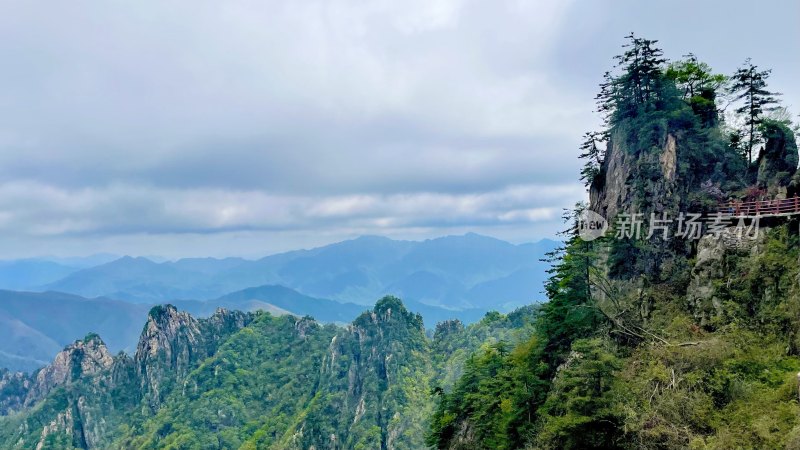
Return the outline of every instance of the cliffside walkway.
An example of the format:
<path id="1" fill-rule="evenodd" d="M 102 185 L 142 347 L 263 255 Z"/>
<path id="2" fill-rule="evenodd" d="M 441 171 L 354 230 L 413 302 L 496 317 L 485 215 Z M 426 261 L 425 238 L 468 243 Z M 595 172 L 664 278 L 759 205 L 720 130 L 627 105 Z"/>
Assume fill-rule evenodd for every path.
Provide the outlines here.
<path id="1" fill-rule="evenodd" d="M 718 212 L 724 214 L 728 214 L 735 218 L 777 217 L 786 217 L 800 214 L 800 197 L 795 197 L 783 199 L 774 199 L 745 202 L 734 201 L 723 204 L 718 208 Z"/>

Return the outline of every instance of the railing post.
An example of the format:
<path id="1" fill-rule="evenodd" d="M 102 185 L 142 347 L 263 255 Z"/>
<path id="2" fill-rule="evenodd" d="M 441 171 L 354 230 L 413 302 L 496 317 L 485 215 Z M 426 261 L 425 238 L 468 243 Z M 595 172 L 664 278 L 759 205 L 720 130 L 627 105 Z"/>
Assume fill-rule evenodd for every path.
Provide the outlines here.
<path id="1" fill-rule="evenodd" d="M 748 201 L 732 200 L 718 204 L 717 209 L 719 213 L 729 214 L 739 217 L 756 217 L 764 214 L 769 217 L 785 215 L 791 215 L 800 214 L 800 195 L 796 194 L 792 197 L 779 199 L 765 199 Z"/>

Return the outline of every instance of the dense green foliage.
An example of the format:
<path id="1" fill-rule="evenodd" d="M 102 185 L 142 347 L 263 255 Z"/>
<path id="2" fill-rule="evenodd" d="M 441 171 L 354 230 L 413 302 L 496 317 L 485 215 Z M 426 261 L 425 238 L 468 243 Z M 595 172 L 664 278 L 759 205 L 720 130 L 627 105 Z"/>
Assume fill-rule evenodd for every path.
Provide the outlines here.
<path id="1" fill-rule="evenodd" d="M 644 228 L 641 239 L 614 239 L 618 226 L 610 216 L 611 234 L 590 242 L 579 239 L 575 225 L 570 227 L 547 286 L 549 302 L 542 307 L 530 339 L 511 347 L 502 343 L 483 348 L 468 360 L 463 376 L 449 389 L 437 392 L 439 401 L 428 436 L 427 444 L 441 449 L 508 448 L 637 448 L 796 448 L 800 443 L 797 372 L 800 367 L 800 308 L 797 222 L 778 219 L 762 224 L 761 235 L 756 241 L 733 243 L 712 235 L 701 240 L 667 239 Z M 655 42 L 632 35 L 617 60 L 618 74 L 607 73 L 597 100 L 607 128 L 587 134 L 579 155 L 587 161 L 580 175 L 590 188 L 593 206 L 618 212 L 675 216 L 681 211 L 710 213 L 726 198 L 752 199 L 751 192 L 784 193 L 798 182 L 789 180 L 797 165 L 797 148 L 790 124 L 763 118 L 764 108 L 775 101 L 763 82 L 769 72 L 737 72 L 733 86 L 694 56 L 667 64 Z M 748 128 L 755 119 L 763 144 L 756 171 L 742 148 L 744 131 L 726 125 L 717 110 L 717 98 L 732 89 L 744 103 L 737 108 Z M 615 164 L 613 177 L 625 173 L 625 187 L 609 186 L 609 164 Z M 586 207 L 580 204 L 568 218 L 571 225 Z M 747 146 L 756 144 L 751 133 Z"/>
<path id="2" fill-rule="evenodd" d="M 331 448 L 374 449 L 378 448 L 421 449 L 435 401 L 430 392 L 441 386 L 451 386 L 466 368 L 469 354 L 499 343 L 517 343 L 529 339 L 538 309 L 530 306 L 508 314 L 490 313 L 481 321 L 466 327 L 456 320 L 441 323 L 431 339 L 426 333 L 421 316 L 407 311 L 400 299 L 386 297 L 348 326 L 322 325 L 308 317 L 274 316 L 267 313 L 214 315 L 210 320 L 194 321 L 170 307 L 154 307 L 135 358 L 118 355 L 109 369 L 89 375 L 81 373 L 80 351 L 68 353 L 79 364 L 69 366 L 76 372 L 72 380 L 57 386 L 31 408 L 0 419 L 0 448 L 30 448 L 42 443 L 44 448 L 205 449 L 284 449 Z M 5 374 L 0 383 L 1 398 L 17 398 L 27 392 L 21 382 Z M 155 348 L 144 344 L 158 341 L 160 346 L 149 357 L 138 352 Z"/>

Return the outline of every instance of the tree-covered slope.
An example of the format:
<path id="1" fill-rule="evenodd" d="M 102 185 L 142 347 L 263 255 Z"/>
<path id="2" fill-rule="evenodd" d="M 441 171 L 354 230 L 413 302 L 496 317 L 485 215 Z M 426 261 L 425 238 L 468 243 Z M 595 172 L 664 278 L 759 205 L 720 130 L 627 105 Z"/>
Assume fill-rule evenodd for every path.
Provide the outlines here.
<path id="1" fill-rule="evenodd" d="M 0 378 L 0 447 L 5 448 L 187 448 L 253 448 L 300 449 L 315 448 L 414 449 L 424 447 L 424 436 L 435 403 L 430 391 L 457 378 L 469 355 L 482 346 L 527 338 L 537 309 L 524 308 L 509 315 L 489 314 L 481 321 L 466 327 L 456 320 L 441 324 L 432 338 L 427 335 L 420 315 L 409 312 L 399 300 L 388 296 L 347 326 L 322 325 L 309 317 L 219 311 L 207 319 L 197 319 L 170 306 L 153 308 L 148 316 L 135 354 L 111 356 L 99 336 L 92 335 L 67 347 L 52 364 L 30 376 L 3 372 Z"/>
<path id="2" fill-rule="evenodd" d="M 759 70 L 748 61 L 731 79 L 717 74 L 693 55 L 668 64 L 655 42 L 630 35 L 615 71 L 607 74 L 598 99 L 605 125 L 602 130 L 589 133 L 581 149 L 586 163 L 581 175 L 589 191 L 589 205 L 581 204 L 567 217 L 566 246 L 552 255 L 556 262 L 547 287 L 549 302 L 542 307 L 531 338 L 515 346 L 497 345 L 485 348 L 469 359 L 461 377 L 441 392 L 426 442 L 441 449 L 590 448 L 670 449 L 793 448 L 800 447 L 800 415 L 797 374 L 800 369 L 800 284 L 798 222 L 795 217 L 765 217 L 740 221 L 719 214 L 734 211 L 736 202 L 790 198 L 798 193 L 797 150 L 794 128 L 783 111 L 769 111 L 774 99 L 764 81 L 770 72 Z M 610 229 L 603 238 L 586 232 L 587 209 L 606 218 Z M 696 236 L 685 226 L 689 214 L 697 214 L 703 227 Z M 735 101 L 736 116 L 726 118 L 719 112 L 724 101 Z"/>

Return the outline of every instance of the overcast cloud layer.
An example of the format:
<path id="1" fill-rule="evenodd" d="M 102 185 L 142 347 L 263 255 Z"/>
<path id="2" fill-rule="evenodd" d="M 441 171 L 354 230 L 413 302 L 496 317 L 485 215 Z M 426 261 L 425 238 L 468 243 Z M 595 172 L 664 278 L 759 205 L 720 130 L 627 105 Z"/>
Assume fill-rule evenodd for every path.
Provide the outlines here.
<path id="1" fill-rule="evenodd" d="M 415 239 L 473 231 L 521 242 L 555 235 L 561 211 L 586 195 L 577 181 L 577 144 L 582 133 L 598 125 L 592 110 L 596 86 L 628 31 L 660 40 L 669 57 L 676 58 L 691 51 L 723 73 L 730 73 L 749 55 L 758 65 L 775 69 L 771 85 L 796 114 L 800 109 L 797 81 L 800 7 L 793 1 L 752 3 L 622 2 L 408 0 L 404 1 L 293 1 L 49 2 L 0 1 L 0 257 L 107 252 L 177 256 L 208 255 L 259 255 L 369 234 Z"/>

